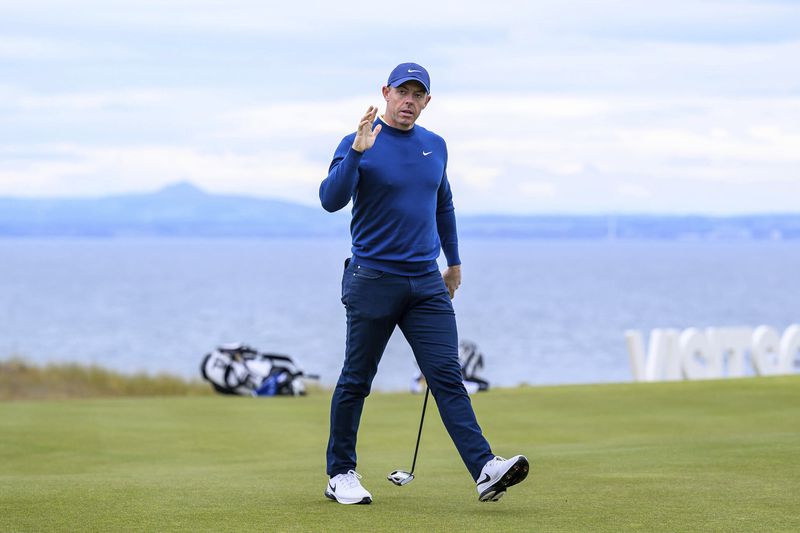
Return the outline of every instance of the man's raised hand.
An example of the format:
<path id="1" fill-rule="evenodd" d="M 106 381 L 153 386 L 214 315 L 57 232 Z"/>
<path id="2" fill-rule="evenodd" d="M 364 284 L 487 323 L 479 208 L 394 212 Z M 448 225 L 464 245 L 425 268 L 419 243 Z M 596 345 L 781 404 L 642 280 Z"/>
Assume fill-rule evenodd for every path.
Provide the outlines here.
<path id="1" fill-rule="evenodd" d="M 374 144 L 375 140 L 383 125 L 378 124 L 373 131 L 372 126 L 377 116 L 378 108 L 374 106 L 370 106 L 365 114 L 360 120 L 352 148 L 359 152 L 363 152 L 371 148 Z"/>

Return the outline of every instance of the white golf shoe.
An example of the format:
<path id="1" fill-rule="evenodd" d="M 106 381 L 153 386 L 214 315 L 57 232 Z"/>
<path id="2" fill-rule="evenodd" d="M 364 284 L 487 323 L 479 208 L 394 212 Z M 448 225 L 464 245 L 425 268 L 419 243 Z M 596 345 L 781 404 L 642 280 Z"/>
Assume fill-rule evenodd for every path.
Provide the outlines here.
<path id="1" fill-rule="evenodd" d="M 517 455 L 507 460 L 497 456 L 485 464 L 477 481 L 477 490 L 480 501 L 497 501 L 504 496 L 507 488 L 521 482 L 526 478 L 529 471 L 529 463 L 526 457 L 522 455 Z"/>
<path id="2" fill-rule="evenodd" d="M 372 500 L 372 496 L 361 484 L 359 480 L 362 476 L 357 473 L 353 470 L 349 470 L 346 474 L 339 474 L 329 479 L 325 492 L 325 496 L 330 499 L 342 504 L 369 504 Z"/>

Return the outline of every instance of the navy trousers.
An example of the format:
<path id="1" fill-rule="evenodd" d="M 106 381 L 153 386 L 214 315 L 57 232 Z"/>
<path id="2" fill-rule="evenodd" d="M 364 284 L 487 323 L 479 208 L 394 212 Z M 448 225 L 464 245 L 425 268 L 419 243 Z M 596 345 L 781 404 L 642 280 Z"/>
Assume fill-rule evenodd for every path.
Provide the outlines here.
<path id="1" fill-rule="evenodd" d="M 458 337 L 454 310 L 441 274 L 437 271 L 421 276 L 400 276 L 357 265 L 350 261 L 344 271 L 342 283 L 342 300 L 346 307 L 347 331 L 344 365 L 332 398 L 329 441 L 327 451 L 327 474 L 333 476 L 356 468 L 356 448 L 357 434 L 364 401 L 370 392 L 373 379 L 387 343 L 396 326 L 400 328 L 410 345 L 420 368 L 436 401 L 443 422 L 470 474 L 476 481 L 485 463 L 494 457 L 477 421 L 468 395 L 463 385 L 458 355 Z"/>

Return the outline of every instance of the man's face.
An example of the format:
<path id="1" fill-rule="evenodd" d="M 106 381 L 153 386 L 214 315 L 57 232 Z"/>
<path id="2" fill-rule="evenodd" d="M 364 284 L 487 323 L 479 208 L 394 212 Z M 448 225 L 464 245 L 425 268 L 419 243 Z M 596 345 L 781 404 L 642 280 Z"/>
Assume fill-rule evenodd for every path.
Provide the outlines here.
<path id="1" fill-rule="evenodd" d="M 422 111 L 427 105 L 431 97 L 427 94 L 423 85 L 416 81 L 408 81 L 397 87 L 390 87 L 384 86 L 382 90 L 385 99 L 387 103 L 384 118 L 388 125 L 400 129 L 407 130 L 412 127 Z"/>

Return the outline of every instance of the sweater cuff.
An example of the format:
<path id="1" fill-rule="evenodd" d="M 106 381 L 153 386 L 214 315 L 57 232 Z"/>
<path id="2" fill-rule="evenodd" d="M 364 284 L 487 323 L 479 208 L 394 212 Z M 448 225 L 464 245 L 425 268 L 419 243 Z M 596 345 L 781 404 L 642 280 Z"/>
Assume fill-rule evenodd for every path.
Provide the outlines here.
<path id="1" fill-rule="evenodd" d="M 347 158 L 356 158 L 356 161 L 360 161 L 360 160 L 363 156 L 365 152 L 360 152 L 356 150 L 351 146 L 348 151 L 346 155 Z"/>
<path id="2" fill-rule="evenodd" d="M 458 251 L 458 246 L 457 242 L 455 243 L 451 243 L 444 246 L 443 249 L 444 254 L 447 261 L 447 266 L 453 266 L 460 265 L 461 262 Z"/>

